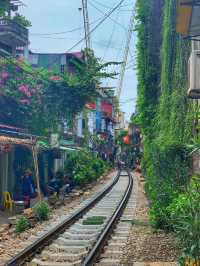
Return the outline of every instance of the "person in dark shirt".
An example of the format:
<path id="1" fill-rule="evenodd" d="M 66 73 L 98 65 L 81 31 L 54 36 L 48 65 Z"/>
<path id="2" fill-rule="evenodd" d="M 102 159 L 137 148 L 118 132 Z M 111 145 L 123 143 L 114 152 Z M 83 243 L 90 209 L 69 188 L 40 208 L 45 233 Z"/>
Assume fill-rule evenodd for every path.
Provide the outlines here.
<path id="1" fill-rule="evenodd" d="M 30 199 L 34 197 L 35 193 L 35 187 L 31 171 L 27 170 L 23 176 L 22 177 L 21 186 L 22 184 L 22 192 L 25 204 L 26 209 L 27 208 L 30 208 Z"/>

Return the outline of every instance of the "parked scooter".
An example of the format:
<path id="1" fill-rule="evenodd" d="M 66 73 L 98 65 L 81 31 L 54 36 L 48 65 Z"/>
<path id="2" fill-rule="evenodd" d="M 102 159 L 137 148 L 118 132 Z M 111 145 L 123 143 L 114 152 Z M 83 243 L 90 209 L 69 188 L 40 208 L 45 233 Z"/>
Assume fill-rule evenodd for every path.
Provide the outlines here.
<path id="1" fill-rule="evenodd" d="M 49 196 L 54 195 L 59 196 L 60 191 L 61 187 L 60 181 L 58 179 L 54 178 L 52 179 L 51 179 L 47 187 L 48 193 Z"/>

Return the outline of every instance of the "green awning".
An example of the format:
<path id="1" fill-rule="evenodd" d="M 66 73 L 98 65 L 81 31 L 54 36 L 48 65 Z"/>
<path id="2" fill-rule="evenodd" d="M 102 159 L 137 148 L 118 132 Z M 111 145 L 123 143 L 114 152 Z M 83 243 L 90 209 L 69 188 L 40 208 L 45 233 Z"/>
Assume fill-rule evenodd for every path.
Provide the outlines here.
<path id="1" fill-rule="evenodd" d="M 74 146 L 75 144 L 74 140 L 72 139 L 69 140 L 65 140 L 61 139 L 60 142 L 60 146 Z"/>
<path id="2" fill-rule="evenodd" d="M 37 140 L 37 145 L 41 148 L 46 149 L 50 149 L 51 148 L 49 142 L 44 140 L 39 140 L 38 142 Z"/>
<path id="3" fill-rule="evenodd" d="M 78 149 L 74 147 L 75 148 L 70 147 L 66 147 L 60 146 L 60 148 L 58 149 L 65 151 L 74 152 L 78 152 L 81 150 L 79 149 Z"/>

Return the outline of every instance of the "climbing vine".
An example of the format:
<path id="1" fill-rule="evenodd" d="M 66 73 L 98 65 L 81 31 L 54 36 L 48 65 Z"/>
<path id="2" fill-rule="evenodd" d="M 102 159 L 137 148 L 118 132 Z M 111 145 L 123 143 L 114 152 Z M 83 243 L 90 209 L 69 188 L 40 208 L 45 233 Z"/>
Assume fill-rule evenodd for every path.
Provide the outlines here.
<path id="1" fill-rule="evenodd" d="M 152 223 L 157 227 L 167 229 L 173 229 L 177 226 L 172 225 L 171 216 L 171 208 L 178 197 L 187 191 L 190 182 L 191 172 L 191 159 L 189 155 L 188 145 L 191 141 L 193 137 L 193 126 L 195 118 L 194 105 L 187 97 L 188 81 L 187 68 L 188 70 L 188 61 L 191 48 L 190 42 L 181 38 L 176 32 L 176 19 L 177 1 L 173 0 L 163 1 L 160 5 L 155 8 L 159 1 L 154 0 L 148 1 L 141 1 L 137 0 L 137 14 L 138 23 L 137 30 L 138 34 L 137 57 L 138 85 L 138 114 L 135 118 L 142 128 L 144 137 L 143 173 L 146 179 L 146 190 L 151 203 L 151 208 L 150 215 Z M 155 11 L 160 19 L 160 31 L 155 26 Z"/>

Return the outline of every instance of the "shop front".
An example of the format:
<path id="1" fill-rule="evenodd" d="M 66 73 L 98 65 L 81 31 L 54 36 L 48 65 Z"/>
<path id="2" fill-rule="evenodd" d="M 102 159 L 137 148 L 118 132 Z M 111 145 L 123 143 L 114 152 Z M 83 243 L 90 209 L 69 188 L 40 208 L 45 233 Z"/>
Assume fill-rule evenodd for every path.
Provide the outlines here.
<path id="1" fill-rule="evenodd" d="M 26 169 L 34 170 L 33 168 L 34 166 L 32 158 L 32 152 L 31 148 L 33 143 L 33 141 L 29 139 L 22 139 L 9 136 L 5 136 L 1 135 L 0 138 L 0 205 L 2 206 L 4 200 L 4 196 L 5 192 L 9 192 L 12 197 L 17 197 L 19 180 L 24 173 Z"/>

